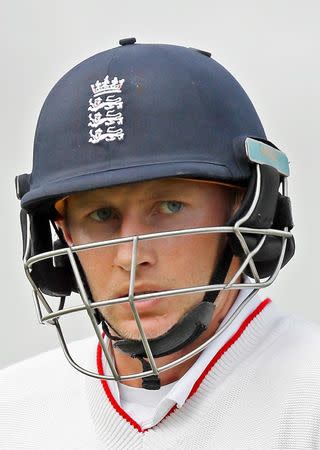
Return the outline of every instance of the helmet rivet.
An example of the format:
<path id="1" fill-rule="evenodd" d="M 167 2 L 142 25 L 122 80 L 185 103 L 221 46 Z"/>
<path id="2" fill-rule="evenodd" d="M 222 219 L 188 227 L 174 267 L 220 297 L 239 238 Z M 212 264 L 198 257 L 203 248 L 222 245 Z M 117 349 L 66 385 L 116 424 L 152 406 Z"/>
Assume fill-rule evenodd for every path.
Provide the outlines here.
<path id="1" fill-rule="evenodd" d="M 130 37 L 132 38 L 127 38 L 121 39 L 119 40 L 119 44 L 123 46 L 126 45 L 134 44 L 136 42 L 136 38 L 134 37 Z"/>

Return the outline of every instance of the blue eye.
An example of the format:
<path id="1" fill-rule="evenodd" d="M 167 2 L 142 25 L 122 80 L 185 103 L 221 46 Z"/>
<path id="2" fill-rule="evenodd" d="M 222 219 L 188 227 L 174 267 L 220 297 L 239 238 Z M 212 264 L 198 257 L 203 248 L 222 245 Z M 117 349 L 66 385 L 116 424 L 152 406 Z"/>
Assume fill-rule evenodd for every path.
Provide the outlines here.
<path id="1" fill-rule="evenodd" d="M 104 208 L 102 208 L 97 210 L 90 214 L 90 217 L 95 220 L 100 222 L 104 222 L 110 220 L 113 216 L 113 212 L 112 208 L 108 207 Z"/>
<path id="2" fill-rule="evenodd" d="M 181 211 L 183 207 L 183 205 L 181 202 L 177 201 L 165 201 L 161 202 L 161 211 L 167 214 L 172 214 L 177 213 Z"/>

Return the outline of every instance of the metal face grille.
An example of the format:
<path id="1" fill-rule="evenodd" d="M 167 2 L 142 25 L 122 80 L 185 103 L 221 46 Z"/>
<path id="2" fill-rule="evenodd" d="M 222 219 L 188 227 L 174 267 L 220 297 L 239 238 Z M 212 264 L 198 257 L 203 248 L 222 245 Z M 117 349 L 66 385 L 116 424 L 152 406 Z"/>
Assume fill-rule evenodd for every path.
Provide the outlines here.
<path id="1" fill-rule="evenodd" d="M 81 372 L 92 377 L 109 380 L 126 380 L 156 375 L 182 363 L 199 353 L 223 332 L 237 316 L 243 308 L 259 289 L 267 287 L 275 280 L 283 263 L 287 242 L 292 236 L 286 227 L 284 230 L 250 228 L 242 226 L 250 216 L 256 205 L 259 198 L 261 183 L 259 165 L 256 165 L 257 171 L 257 183 L 254 198 L 248 212 L 233 226 L 208 227 L 176 230 L 128 237 L 74 246 L 47 252 L 25 259 L 24 264 L 27 277 L 32 286 L 36 310 L 40 323 L 54 325 L 66 357 L 72 366 Z M 222 284 L 208 285 L 201 285 L 135 295 L 135 285 L 137 262 L 137 254 L 140 242 L 158 239 L 171 239 L 179 236 L 201 234 L 232 234 L 236 235 L 243 250 L 244 256 L 242 263 L 230 281 Z M 186 295 L 194 293 L 204 293 L 208 291 L 238 290 L 251 287 L 250 293 L 220 330 L 191 352 L 165 365 L 158 365 L 152 353 L 143 325 L 136 307 L 137 302 L 151 299 Z M 127 297 L 111 298 L 96 302 L 89 298 L 84 285 L 75 255 L 94 249 L 103 248 L 120 245 L 124 243 L 131 243 L 132 247 L 129 289 Z M 137 326 L 151 369 L 143 372 L 120 376 L 116 368 L 111 347 L 106 340 L 96 319 L 95 310 L 102 307 L 106 307 L 123 303 L 129 304 Z M 101 375 L 85 368 L 78 364 L 70 353 L 60 322 L 63 317 L 78 314 L 82 312 L 87 315 L 99 342 L 110 370 L 111 375 Z M 55 258 L 61 256 L 68 256 L 78 288 L 82 304 L 67 307 L 63 300 L 58 308 L 51 306 L 50 301 L 38 287 L 32 277 L 32 269 L 34 265 L 42 261 Z M 282 242 L 282 246 L 279 258 L 274 271 L 267 279 L 261 279 L 253 258 L 263 245 L 267 236 L 274 236 L 280 238 Z M 243 235 L 253 234 L 259 236 L 258 243 L 254 249 L 250 251 Z M 253 278 L 253 282 L 239 282 L 247 266 L 250 267 Z M 286 179 L 283 183 L 283 193 L 287 195 Z"/>

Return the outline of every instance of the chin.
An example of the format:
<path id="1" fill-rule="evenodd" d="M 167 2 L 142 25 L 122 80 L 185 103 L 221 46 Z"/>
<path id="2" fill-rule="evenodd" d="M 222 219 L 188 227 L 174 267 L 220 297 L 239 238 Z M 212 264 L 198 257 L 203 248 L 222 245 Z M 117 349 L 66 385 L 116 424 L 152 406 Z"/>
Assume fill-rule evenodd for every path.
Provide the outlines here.
<path id="1" fill-rule="evenodd" d="M 145 334 L 148 339 L 154 339 L 162 335 L 168 331 L 176 324 L 179 319 L 174 320 L 173 318 L 164 317 L 160 316 L 161 317 L 145 318 L 140 317 L 140 318 Z M 135 320 L 126 321 L 125 323 L 117 323 L 109 319 L 108 320 L 111 326 L 118 334 L 126 339 L 141 340 L 141 337 L 138 329 Z"/>

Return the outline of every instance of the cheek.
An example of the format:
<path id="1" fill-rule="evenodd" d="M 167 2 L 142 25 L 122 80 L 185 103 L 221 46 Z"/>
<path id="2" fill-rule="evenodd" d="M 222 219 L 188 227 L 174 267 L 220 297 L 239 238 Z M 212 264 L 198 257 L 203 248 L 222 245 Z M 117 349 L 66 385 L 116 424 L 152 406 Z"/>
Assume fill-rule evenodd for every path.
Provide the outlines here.
<path id="1" fill-rule="evenodd" d="M 112 261 L 113 257 L 112 252 L 109 248 L 103 248 L 99 249 L 95 249 L 81 252 L 78 255 L 81 265 L 86 275 L 87 281 L 94 299 L 96 300 L 100 299 L 104 299 L 106 292 L 106 287 L 112 275 Z"/>
<path id="2" fill-rule="evenodd" d="M 75 226 L 71 223 L 69 228 L 70 230 L 70 235 L 74 244 L 74 245 L 78 245 L 96 242 L 101 240 L 103 239 L 98 239 L 98 237 L 88 230 L 87 231 L 87 227 L 81 227 Z"/>
<path id="3" fill-rule="evenodd" d="M 104 299 L 106 292 L 106 286 L 111 276 L 111 272 L 113 255 L 111 246 L 106 248 L 97 248 L 95 249 L 82 251 L 78 253 L 78 257 L 83 270 L 86 276 L 87 281 L 94 299 Z M 99 241 L 96 236 L 94 236 L 83 228 L 75 226 L 71 221 L 69 227 L 71 240 L 73 245 L 80 245 Z"/>
<path id="4" fill-rule="evenodd" d="M 206 235 L 188 236 L 172 238 L 171 244 L 169 243 L 170 239 L 161 248 L 159 260 L 159 272 L 165 274 L 172 279 L 174 279 L 177 287 L 181 287 L 194 286 L 200 284 L 207 284 L 211 276 L 220 255 L 223 241 L 220 235 Z"/>

